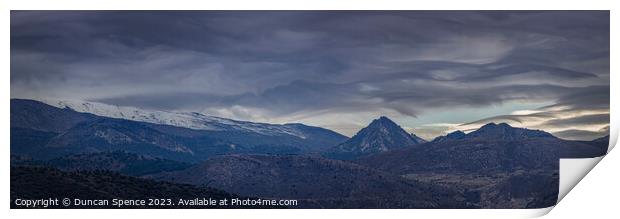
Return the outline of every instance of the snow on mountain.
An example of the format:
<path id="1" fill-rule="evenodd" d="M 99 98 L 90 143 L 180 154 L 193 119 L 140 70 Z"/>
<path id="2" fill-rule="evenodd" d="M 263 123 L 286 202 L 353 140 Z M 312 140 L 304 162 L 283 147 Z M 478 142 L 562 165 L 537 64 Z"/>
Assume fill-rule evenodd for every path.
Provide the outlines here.
<path id="1" fill-rule="evenodd" d="M 295 124 L 277 124 L 257 123 L 244 121 L 240 121 L 212 116 L 208 116 L 200 113 L 192 112 L 175 112 L 151 110 L 146 110 L 134 107 L 120 106 L 106 104 L 94 102 L 67 100 L 57 100 L 43 99 L 39 101 L 58 108 L 65 109 L 70 109 L 78 112 L 89 113 L 100 116 L 114 118 L 174 126 L 200 130 L 223 131 L 229 131 L 231 130 L 257 133 L 265 135 L 293 135 L 304 139 L 307 137 L 298 128 Z"/>

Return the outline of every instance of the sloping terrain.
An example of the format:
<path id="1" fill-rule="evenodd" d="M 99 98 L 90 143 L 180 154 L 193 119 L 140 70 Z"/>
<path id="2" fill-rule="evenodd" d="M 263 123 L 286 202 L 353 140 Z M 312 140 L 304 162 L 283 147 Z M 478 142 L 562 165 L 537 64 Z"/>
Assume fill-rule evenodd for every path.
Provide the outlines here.
<path id="1" fill-rule="evenodd" d="M 155 181 L 151 180 L 126 176 L 111 172 L 105 171 L 92 171 L 64 172 L 53 168 L 43 167 L 22 167 L 11 167 L 11 186 L 10 190 L 11 208 L 21 208 L 15 204 L 14 199 L 46 199 L 50 198 L 91 199 L 105 199 L 109 200 L 116 199 L 146 199 L 150 198 L 157 199 L 172 199 L 175 203 L 180 198 L 186 199 L 203 198 L 223 199 L 226 198 L 240 198 L 240 196 L 235 195 L 222 191 L 210 188 L 200 188 L 196 186 Z M 184 206 L 146 206 L 146 208 L 184 208 Z M 109 206 L 98 206 L 102 208 L 113 208 Z M 80 207 L 72 206 L 68 208 L 82 208 Z M 86 208 L 97 208 L 97 206 L 91 206 Z M 208 208 L 218 208 L 218 206 L 211 206 Z M 64 208 L 62 206 L 54 208 Z"/>
<path id="2" fill-rule="evenodd" d="M 301 207 L 320 207 L 331 203 L 330 208 L 344 208 L 348 207 L 377 208 L 382 204 L 393 203 L 391 207 L 414 208 L 460 208 L 467 207 L 464 202 L 458 202 L 462 199 L 461 194 L 455 192 L 448 188 L 415 181 L 407 180 L 401 177 L 347 162 L 307 156 L 228 155 L 227 155 L 212 158 L 196 166 L 181 171 L 159 174 L 152 177 L 157 179 L 182 183 L 207 186 L 220 189 L 242 195 L 256 197 L 298 199 L 304 200 L 307 205 Z"/>
<path id="3" fill-rule="evenodd" d="M 540 130 L 531 130 L 512 127 L 506 124 L 495 124 L 491 123 L 484 126 L 479 129 L 468 134 L 461 132 L 456 132 L 437 138 L 430 142 L 361 158 L 355 161 L 362 165 L 404 176 L 409 179 L 450 187 L 463 194 L 470 204 L 483 208 L 540 208 L 554 205 L 557 200 L 559 157 L 587 157 L 600 156 L 603 143 L 596 142 L 583 142 L 562 140 Z"/>
<path id="4" fill-rule="evenodd" d="M 357 134 L 347 141 L 332 148 L 324 153 L 325 157 L 343 160 L 348 160 L 401 148 L 418 144 L 424 143 L 425 141 L 414 134 L 409 134 L 398 125 L 388 118 L 383 116 L 374 120 L 366 127 L 360 130 Z"/>
<path id="5" fill-rule="evenodd" d="M 185 169 L 191 166 L 191 164 L 154 157 L 144 155 L 132 154 L 120 151 L 116 151 L 114 152 L 104 152 L 89 154 L 80 154 L 70 155 L 53 159 L 43 162 L 46 165 L 54 167 L 64 171 L 83 171 L 104 170 L 116 172 L 127 175 L 134 176 L 138 176 L 168 171 L 176 171 Z"/>
<path id="6" fill-rule="evenodd" d="M 219 120 L 224 128 L 212 130 L 194 129 L 169 125 L 98 116 L 92 114 L 76 112 L 71 108 L 58 108 L 40 102 L 29 100 L 11 99 L 11 153 L 17 155 L 25 155 L 38 159 L 50 159 L 72 154 L 91 153 L 110 151 L 125 151 L 142 155 L 146 155 L 187 162 L 198 162 L 215 155 L 245 153 L 274 154 L 297 154 L 316 153 L 346 140 L 348 138 L 330 130 L 298 124 L 277 125 L 257 123 L 248 123 L 237 121 L 233 123 L 226 119 L 214 120 L 209 120 L 211 125 L 215 125 Z M 245 124 L 244 128 L 237 128 L 241 124 Z M 120 111 L 122 115 L 128 112 Z"/>

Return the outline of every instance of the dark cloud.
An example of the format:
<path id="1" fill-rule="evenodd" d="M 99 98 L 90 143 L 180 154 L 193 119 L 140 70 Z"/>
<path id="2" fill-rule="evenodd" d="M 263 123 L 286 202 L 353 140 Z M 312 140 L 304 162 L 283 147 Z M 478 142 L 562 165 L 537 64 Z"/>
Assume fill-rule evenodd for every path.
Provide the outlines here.
<path id="1" fill-rule="evenodd" d="M 388 111 L 407 116 L 419 116 L 438 108 L 483 107 L 514 101 L 552 102 L 556 106 L 567 106 L 573 109 L 609 108 L 609 11 L 285 11 L 11 11 L 11 96 L 19 97 L 86 99 L 116 104 L 168 110 L 207 111 L 235 107 L 259 111 L 267 116 L 278 117 L 302 113 L 381 112 Z"/>

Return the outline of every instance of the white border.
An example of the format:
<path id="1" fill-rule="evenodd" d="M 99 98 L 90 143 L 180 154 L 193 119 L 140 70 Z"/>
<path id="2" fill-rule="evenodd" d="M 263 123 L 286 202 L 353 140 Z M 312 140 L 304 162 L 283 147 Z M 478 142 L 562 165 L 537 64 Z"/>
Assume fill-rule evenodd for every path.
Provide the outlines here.
<path id="1" fill-rule="evenodd" d="M 0 108 L 1 118 L 0 135 L 4 143 L 3 157 L 9 158 L 9 119 L 10 53 L 10 18 L 9 9 L 18 10 L 133 10 L 165 10 L 188 9 L 231 10 L 349 10 L 612 10 L 612 23 L 617 24 L 618 17 L 614 14 L 618 8 L 611 0 L 596 0 L 580 1 L 574 0 L 552 1 L 531 0 L 495 1 L 476 0 L 458 1 L 435 0 L 427 1 L 411 1 L 389 0 L 378 1 L 360 0 L 356 1 L 350 0 L 318 0 L 302 2 L 270 0 L 252 1 L 229 0 L 225 1 L 188 1 L 184 0 L 166 1 L 126 1 L 114 0 L 93 2 L 65 0 L 45 1 L 21 0 L 0 3 L 3 11 L 1 24 L 5 33 L 0 35 L 2 42 L 1 46 L 2 52 L 2 80 L 4 84 L 0 98 L 4 99 Z M 9 177 L 2 181 L 2 193 L 5 198 L 0 201 L 0 205 L 5 207 L 9 216 L 36 218 L 60 217 L 67 218 L 83 218 L 87 216 L 92 218 L 131 217 L 171 218 L 173 217 L 194 218 L 243 217 L 262 218 L 313 218 L 325 216 L 343 218 L 411 218 L 412 216 L 440 218 L 480 218 L 533 217 L 546 214 L 552 208 L 528 210 L 177 210 L 9 210 Z M 618 138 L 618 124 L 620 120 L 618 101 L 611 98 L 611 141 L 616 142 Z M 612 74 L 612 93 L 618 93 L 618 78 Z M 2 162 L 2 176 L 9 176 L 9 161 Z M 596 169 L 605 168 L 607 174 L 617 173 L 617 166 L 604 166 Z M 605 199 L 583 200 L 581 207 L 596 201 L 605 203 Z M 612 49 L 611 60 L 616 60 L 613 51 L 618 51 L 618 45 L 612 41 Z M 611 39 L 616 39 L 618 35 L 613 28 Z M 598 212 L 606 210 L 596 208 L 597 205 L 591 204 L 592 208 Z M 581 211 L 582 207 L 574 209 L 566 209 L 571 216 L 570 211 Z M 603 175 L 601 180 L 609 179 L 612 175 Z M 607 202 L 616 202 L 615 197 L 611 197 Z M 607 209 L 611 213 L 615 209 Z"/>

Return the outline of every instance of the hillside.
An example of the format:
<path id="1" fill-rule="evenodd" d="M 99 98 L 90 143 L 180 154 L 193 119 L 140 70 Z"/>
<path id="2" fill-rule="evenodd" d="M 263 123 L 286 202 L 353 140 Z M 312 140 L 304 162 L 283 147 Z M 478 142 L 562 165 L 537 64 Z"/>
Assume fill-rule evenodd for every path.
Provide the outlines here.
<path id="1" fill-rule="evenodd" d="M 31 100 L 11 99 L 11 154 L 24 155 L 39 159 L 50 159 L 73 154 L 119 151 L 164 158 L 184 162 L 198 162 L 215 155 L 247 153 L 270 154 L 297 154 L 316 153 L 346 140 L 347 137 L 326 129 L 298 124 L 289 124 L 281 125 L 246 122 L 212 118 L 208 121 L 210 125 L 220 127 L 216 129 L 194 129 L 180 123 L 175 126 L 167 123 L 154 121 L 148 122 L 132 119 L 98 116 L 89 112 L 119 117 L 129 112 L 123 110 L 112 113 L 100 113 L 101 110 L 110 110 L 114 108 L 86 104 L 88 110 L 75 111 L 76 106 L 60 108 Z M 189 117 L 199 119 L 206 116 L 195 114 L 176 114 L 170 115 L 163 113 L 168 116 L 181 115 L 174 120 Z M 160 114 L 144 111 L 137 111 L 141 118 L 148 115 L 155 116 Z M 192 124 L 201 122 L 194 119 Z"/>
<path id="2" fill-rule="evenodd" d="M 448 188 L 405 179 L 401 177 L 347 162 L 326 159 L 317 157 L 299 156 L 236 155 L 227 155 L 212 158 L 196 166 L 180 171 L 151 176 L 157 179 L 212 187 L 242 195 L 267 198 L 288 198 L 305 200 L 308 206 L 321 206 L 331 208 L 358 207 L 363 208 L 379 208 L 381 204 L 394 203 L 401 203 L 391 207 L 414 208 L 428 208 L 432 207 L 451 208 L 461 208 L 466 207 L 466 203 L 457 203 L 461 196 Z"/>
<path id="3" fill-rule="evenodd" d="M 380 118 L 374 120 L 366 127 L 362 129 L 355 135 L 347 141 L 332 148 L 324 153 L 325 156 L 329 158 L 344 160 L 348 160 L 401 148 L 423 143 L 426 142 L 414 134 L 409 134 L 394 122 L 385 116 L 381 116 Z"/>
<path id="4" fill-rule="evenodd" d="M 64 172 L 56 169 L 44 167 L 12 167 L 10 172 L 11 174 L 11 189 L 10 187 L 11 208 L 18 208 L 21 206 L 16 206 L 14 200 L 18 198 L 23 199 L 46 199 L 52 197 L 64 198 L 93 199 L 127 199 L 170 198 L 176 201 L 180 198 L 187 199 L 202 198 L 225 199 L 235 198 L 239 196 L 218 190 L 209 188 L 200 188 L 195 186 L 173 183 L 161 182 L 145 179 L 126 176 L 111 172 L 105 171 L 94 171 Z M 185 206 L 152 206 L 149 208 L 183 208 Z"/>
<path id="5" fill-rule="evenodd" d="M 81 171 L 104 170 L 116 172 L 126 175 L 137 176 L 162 172 L 182 170 L 191 166 L 191 164 L 169 160 L 143 155 L 133 154 L 120 151 L 116 151 L 112 152 L 104 152 L 88 154 L 80 154 L 70 155 L 53 159 L 48 161 L 40 162 L 46 165 L 51 166 L 66 171 Z"/>

